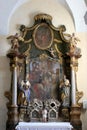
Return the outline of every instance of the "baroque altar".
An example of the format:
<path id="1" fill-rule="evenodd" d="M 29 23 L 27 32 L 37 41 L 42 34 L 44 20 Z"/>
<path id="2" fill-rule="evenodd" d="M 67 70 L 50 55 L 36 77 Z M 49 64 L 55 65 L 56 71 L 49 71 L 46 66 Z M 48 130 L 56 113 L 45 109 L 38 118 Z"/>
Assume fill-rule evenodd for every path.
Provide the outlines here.
<path id="1" fill-rule="evenodd" d="M 83 93 L 78 91 L 78 89 L 76 85 L 76 74 L 78 67 L 78 60 L 81 56 L 81 52 L 80 48 L 77 47 L 77 44 L 80 40 L 76 37 L 74 33 L 70 35 L 70 34 L 65 33 L 66 29 L 64 25 L 62 25 L 57 28 L 52 25 L 52 18 L 50 15 L 46 14 L 39 14 L 34 17 L 34 25 L 31 27 L 26 27 L 25 25 L 21 25 L 19 31 L 21 32 L 18 34 L 12 35 L 7 38 L 11 43 L 11 48 L 6 56 L 11 59 L 10 60 L 10 68 L 12 73 L 11 80 L 11 87 L 10 91 L 5 92 L 5 96 L 8 98 L 9 102 L 7 103 L 8 113 L 8 119 L 6 125 L 6 130 L 15 130 L 16 127 L 18 123 L 23 122 L 52 122 L 50 123 L 57 122 L 70 122 L 73 127 L 73 130 L 82 130 L 82 124 L 80 119 L 81 111 L 81 105 L 78 100 L 82 97 Z"/>

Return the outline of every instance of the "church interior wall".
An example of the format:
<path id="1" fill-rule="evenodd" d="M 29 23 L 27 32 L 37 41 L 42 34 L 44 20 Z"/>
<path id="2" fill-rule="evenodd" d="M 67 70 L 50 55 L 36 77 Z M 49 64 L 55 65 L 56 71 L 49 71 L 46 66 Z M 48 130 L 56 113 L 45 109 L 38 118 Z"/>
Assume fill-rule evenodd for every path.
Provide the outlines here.
<path id="1" fill-rule="evenodd" d="M 9 64 L 9 60 L 6 56 L 6 55 L 10 48 L 10 45 L 7 40 L 7 36 L 11 34 L 14 34 L 19 31 L 18 29 L 21 24 L 23 24 L 30 27 L 33 23 L 33 18 L 36 14 L 41 13 L 45 13 L 50 14 L 53 18 L 53 20 L 52 21 L 54 26 L 65 25 L 66 29 L 66 33 L 72 34 L 73 32 L 77 34 L 75 35 L 80 38 L 80 43 L 78 43 L 78 45 L 81 49 L 82 56 L 79 60 L 79 63 L 77 75 L 77 86 L 79 91 L 83 91 L 84 95 L 80 102 L 83 102 L 83 100 L 87 99 L 87 95 L 86 90 L 87 84 L 86 80 L 87 69 L 86 64 L 87 66 L 87 59 L 86 61 L 87 55 L 87 32 L 76 32 L 75 29 L 75 24 L 71 15 L 65 7 L 56 1 L 51 0 L 47 0 L 47 1 L 45 4 L 44 1 L 39 0 L 35 1 L 33 0 L 31 1 L 26 3 L 22 5 L 18 8 L 16 10 L 11 17 L 9 21 L 9 29 L 8 35 L 1 35 L 0 36 L 0 118 L 0 128 L 1 130 L 5 130 L 6 126 L 7 115 L 7 111 L 6 104 L 8 100 L 5 98 L 4 93 L 4 92 L 9 90 L 10 89 L 11 79 L 11 74 Z M 83 109 L 82 108 L 82 113 L 81 118 L 83 126 L 83 130 L 85 130 L 87 129 L 87 125 L 85 121 L 86 119 L 87 121 L 87 111 Z"/>

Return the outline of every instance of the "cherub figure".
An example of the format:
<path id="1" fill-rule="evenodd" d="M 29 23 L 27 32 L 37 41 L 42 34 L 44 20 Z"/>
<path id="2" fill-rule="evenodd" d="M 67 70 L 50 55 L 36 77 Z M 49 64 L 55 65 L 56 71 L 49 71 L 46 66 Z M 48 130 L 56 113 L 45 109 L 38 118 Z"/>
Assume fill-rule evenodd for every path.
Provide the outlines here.
<path id="1" fill-rule="evenodd" d="M 56 58 L 55 51 L 53 48 L 49 48 L 51 49 L 47 49 L 47 50 L 52 58 Z"/>
<path id="2" fill-rule="evenodd" d="M 24 40 L 20 35 L 19 36 L 17 32 L 15 35 L 10 35 L 12 36 L 7 37 L 7 39 L 11 39 L 12 47 L 10 48 L 16 51 L 18 51 L 19 45 L 19 41 L 24 41 Z"/>

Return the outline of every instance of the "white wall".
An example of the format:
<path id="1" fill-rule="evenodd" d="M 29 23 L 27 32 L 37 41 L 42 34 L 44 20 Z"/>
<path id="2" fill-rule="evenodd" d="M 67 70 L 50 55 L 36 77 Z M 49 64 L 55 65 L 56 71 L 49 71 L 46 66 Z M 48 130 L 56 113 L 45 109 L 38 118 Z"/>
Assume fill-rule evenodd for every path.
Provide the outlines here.
<path id="1" fill-rule="evenodd" d="M 77 33 L 77 35 L 79 38 L 80 40 L 80 44 L 79 42 L 78 47 L 82 48 L 81 49 L 81 52 L 82 56 L 79 60 L 79 63 L 77 75 L 77 83 L 78 89 L 79 91 L 83 91 L 84 96 L 80 99 L 80 102 L 84 101 L 82 100 L 87 100 L 87 75 L 86 77 L 87 71 L 87 66 L 86 68 L 87 64 L 87 59 L 86 61 L 87 57 L 87 33 Z M 81 119 L 82 121 L 83 130 L 87 130 L 87 110 L 86 109 L 82 109 Z"/>
<path id="2" fill-rule="evenodd" d="M 28 2 L 22 5 L 18 8 L 16 10 L 12 16 L 9 20 L 9 25 L 8 27 L 9 33 L 8 35 L 12 34 L 16 34 L 14 33 L 18 32 L 17 27 L 19 27 L 20 24 L 24 24 L 27 26 L 32 26 L 33 22 L 33 18 L 36 14 L 41 13 L 41 12 L 50 14 L 53 18 L 52 23 L 53 21 L 53 25 L 57 27 L 57 26 L 62 24 L 66 26 L 66 32 L 71 34 L 71 33 L 75 32 L 74 21 L 70 11 L 69 13 L 68 10 L 56 0 L 36 0 L 29 0 Z M 5 128 L 7 117 L 7 113 L 6 102 L 9 101 L 5 98 L 4 93 L 5 91 L 9 91 L 10 87 L 11 77 L 9 65 L 9 60 L 6 56 L 7 53 L 10 47 L 10 45 L 6 39 L 7 35 L 6 36 L 4 36 L 0 35 L 0 118 L 0 128 L 1 130 L 5 130 Z M 86 67 L 87 59 L 86 61 L 87 54 L 87 50 L 86 52 L 87 46 L 87 33 L 85 32 L 83 33 L 77 33 L 77 36 L 80 38 L 81 42 L 78 46 L 81 48 L 82 52 L 82 56 L 79 60 L 79 64 L 77 76 L 77 81 L 78 89 L 83 91 L 84 93 L 84 97 L 80 100 L 87 99 L 86 88 L 87 84 L 86 79 L 86 75 L 87 71 Z M 83 113 L 81 117 L 83 124 L 83 130 L 87 130 L 87 126 L 85 122 L 87 116 L 87 112 L 85 111 L 81 112 Z M 7 22 L 6 19 L 2 19 L 5 20 L 5 24 Z M 15 1 L 14 1 L 12 4 L 11 2 L 12 6 Z M 8 1 L 7 5 L 10 4 Z M 0 26 L 1 25 L 3 25 L 3 23 L 1 24 L 0 22 Z M 1 30 L 2 30 L 2 26 L 1 26 Z M 4 28 L 3 31 L 5 31 L 4 29 L 6 28 Z M 10 7 L 9 11 L 11 9 Z M 4 3 L 3 4 L 4 6 Z"/>
<path id="3" fill-rule="evenodd" d="M 33 23 L 33 18 L 36 14 L 40 13 L 44 13 L 42 12 L 50 14 L 53 18 L 53 21 L 52 21 L 54 25 L 54 26 L 58 27 L 56 26 L 63 24 L 66 26 L 67 30 L 67 32 L 71 33 L 75 31 L 73 19 L 70 13 L 60 4 L 58 4 L 57 0 L 53 1 L 54 0 L 45 0 L 45 2 L 40 1 L 42 0 L 38 0 L 36 1 L 33 0 L 29 2 L 24 4 L 18 8 L 12 16 L 9 23 L 9 32 L 12 33 L 13 33 L 18 30 L 16 30 L 17 28 L 17 24 L 24 24 L 28 26 L 31 26 Z M 49 5 L 50 3 L 50 7 Z"/>
<path id="4" fill-rule="evenodd" d="M 80 43 L 78 43 L 78 47 L 82 48 L 81 49 L 82 56 L 81 57 L 79 60 L 79 63 L 77 77 L 77 81 L 78 89 L 83 91 L 84 95 L 82 99 L 81 98 L 81 102 L 83 99 L 87 99 L 87 92 L 86 94 L 87 90 L 87 87 L 86 89 L 87 83 L 87 75 L 86 77 L 87 70 L 87 66 L 86 68 L 87 64 L 87 59 L 86 61 L 87 57 L 87 33 L 79 33 L 77 34 L 80 40 Z"/>
<path id="5" fill-rule="evenodd" d="M 5 98 L 4 94 L 6 90 L 7 92 L 10 88 L 10 82 L 11 84 L 10 80 L 11 82 L 10 77 L 10 72 L 9 63 L 9 59 L 7 59 L 6 54 L 9 48 L 9 45 L 7 45 L 6 37 L 2 36 L 0 36 L 0 128 L 1 130 L 5 130 L 7 117 L 7 112 L 6 103 L 9 101 Z"/>
<path id="6" fill-rule="evenodd" d="M 87 6 L 85 1 L 83 0 L 76 0 L 78 1 L 74 0 L 55 0 L 55 2 L 59 3 L 66 7 L 69 12 L 70 12 L 73 17 L 75 23 L 76 31 L 78 32 L 82 32 L 86 31 L 87 33 L 87 27 L 84 21 L 84 16 L 87 10 Z M 25 2 L 29 2 L 33 0 L 8 0 L 10 1 L 2 0 L 4 1 L 0 0 L 0 13 L 1 11 L 0 16 L 0 34 L 6 35 L 7 33 L 8 35 L 8 29 L 9 29 L 8 27 L 10 18 L 15 10 L 21 5 L 25 3 Z M 48 2 L 45 0 L 44 1 L 45 4 L 45 1 Z M 48 4 L 50 5 L 50 3 Z M 48 7 L 50 8 L 50 6 Z"/>

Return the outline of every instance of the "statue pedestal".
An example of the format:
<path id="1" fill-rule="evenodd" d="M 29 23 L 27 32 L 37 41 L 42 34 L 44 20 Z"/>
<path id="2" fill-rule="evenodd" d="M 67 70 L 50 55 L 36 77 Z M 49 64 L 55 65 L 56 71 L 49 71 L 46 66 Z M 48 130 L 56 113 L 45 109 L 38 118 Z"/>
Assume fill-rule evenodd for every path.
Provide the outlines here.
<path id="1" fill-rule="evenodd" d="M 70 116 L 70 120 L 72 127 L 73 125 L 73 130 L 82 130 L 82 123 L 80 119 L 81 111 L 81 107 L 79 106 L 72 106 L 71 109 Z"/>
<path id="2" fill-rule="evenodd" d="M 16 106 L 9 106 L 8 109 L 8 119 L 6 125 L 6 130 L 15 130 L 15 127 L 18 123 L 18 107 Z"/>

